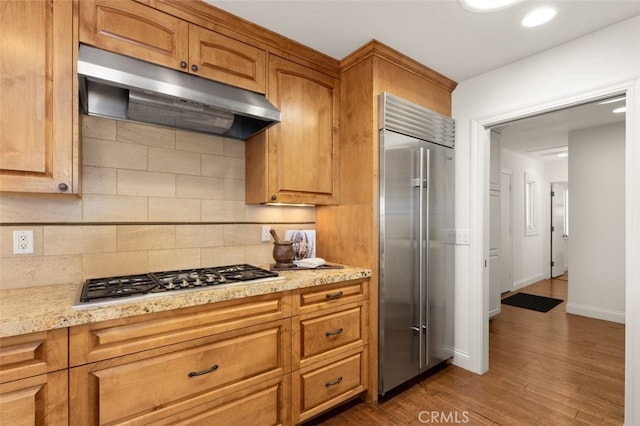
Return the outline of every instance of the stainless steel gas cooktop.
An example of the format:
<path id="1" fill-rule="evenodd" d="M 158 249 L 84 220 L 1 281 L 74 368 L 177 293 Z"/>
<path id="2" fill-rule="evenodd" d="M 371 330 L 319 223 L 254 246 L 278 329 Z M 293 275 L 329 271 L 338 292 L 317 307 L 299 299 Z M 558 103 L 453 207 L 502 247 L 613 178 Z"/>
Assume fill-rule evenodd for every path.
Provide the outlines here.
<path id="1" fill-rule="evenodd" d="M 285 277 L 279 277 L 278 273 L 247 264 L 233 265 L 168 271 L 134 275 L 87 279 L 82 288 L 77 302 L 74 306 L 79 307 L 87 305 L 93 306 L 111 304 L 118 301 L 127 301 L 144 296 L 180 291 L 196 290 L 210 287 L 237 283 L 275 281 Z"/>

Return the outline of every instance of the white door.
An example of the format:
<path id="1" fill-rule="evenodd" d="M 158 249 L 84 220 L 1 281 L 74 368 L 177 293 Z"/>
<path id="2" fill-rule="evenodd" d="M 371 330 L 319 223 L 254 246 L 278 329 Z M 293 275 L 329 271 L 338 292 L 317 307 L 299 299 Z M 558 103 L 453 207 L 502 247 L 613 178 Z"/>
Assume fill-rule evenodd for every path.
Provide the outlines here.
<path id="1" fill-rule="evenodd" d="M 551 277 L 558 277 L 564 273 L 565 257 L 564 231 L 565 215 L 565 185 L 561 183 L 552 183 L 551 190 L 551 218 L 552 222 L 551 231 Z"/>
<path id="2" fill-rule="evenodd" d="M 489 298 L 489 316 L 490 318 L 500 313 L 501 309 L 501 303 L 500 299 L 501 289 L 501 249 L 500 245 L 501 241 L 500 234 L 501 195 L 500 168 L 500 133 L 492 129 L 491 134 L 490 157 L 490 186 L 489 203 L 490 225 L 489 252 L 489 281 L 490 285 Z"/>
<path id="3" fill-rule="evenodd" d="M 501 222 L 500 220 L 501 200 L 500 191 L 490 190 L 490 228 L 489 251 L 490 294 L 489 295 L 489 316 L 492 317 L 500 313 L 501 303 L 500 299 L 501 289 L 501 259 L 502 251 L 500 247 Z"/>
<path id="4" fill-rule="evenodd" d="M 512 200 L 511 185 L 512 175 L 510 171 L 503 170 L 501 173 L 501 189 L 500 242 L 500 269 L 501 273 L 500 282 L 500 289 L 501 293 L 507 292 L 513 290 L 513 281 L 512 240 Z"/>

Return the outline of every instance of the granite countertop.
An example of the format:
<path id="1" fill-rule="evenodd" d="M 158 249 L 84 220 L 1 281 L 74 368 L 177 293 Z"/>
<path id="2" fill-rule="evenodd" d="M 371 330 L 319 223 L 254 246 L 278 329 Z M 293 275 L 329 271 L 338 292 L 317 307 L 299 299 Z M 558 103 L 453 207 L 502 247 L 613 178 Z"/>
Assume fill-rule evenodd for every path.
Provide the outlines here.
<path id="1" fill-rule="evenodd" d="M 279 275 L 286 279 L 260 283 L 242 283 L 217 286 L 213 288 L 190 291 L 157 294 L 152 297 L 131 301 L 120 301 L 109 305 L 93 307 L 74 307 L 80 284 L 60 284 L 27 288 L 0 290 L 0 337 L 4 337 L 54 329 L 131 316 L 235 299 L 357 279 L 371 277 L 371 271 L 367 269 L 345 266 L 341 269 L 323 269 L 313 270 L 279 271 Z"/>

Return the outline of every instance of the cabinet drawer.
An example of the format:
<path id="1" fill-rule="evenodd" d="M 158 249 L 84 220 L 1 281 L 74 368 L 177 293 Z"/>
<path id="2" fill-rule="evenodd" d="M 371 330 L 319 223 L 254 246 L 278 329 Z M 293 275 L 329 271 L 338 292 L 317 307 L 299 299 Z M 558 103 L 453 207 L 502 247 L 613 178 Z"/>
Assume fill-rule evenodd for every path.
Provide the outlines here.
<path id="1" fill-rule="evenodd" d="M 290 424 L 290 375 L 286 375 L 251 388 L 231 394 L 170 417 L 152 421 L 154 425 L 159 426 L 205 425 L 228 426 L 248 425 L 259 426 L 286 425 Z"/>
<path id="2" fill-rule="evenodd" d="M 68 425 L 68 413 L 67 396 L 68 374 L 67 370 L 63 370 L 2 384 L 0 384 L 0 425 Z"/>
<path id="3" fill-rule="evenodd" d="M 84 325 L 70 328 L 70 365 L 74 366 L 129 354 L 207 336 L 226 331 L 289 317 L 291 311 L 289 293 L 275 293 L 272 294 L 195 307 L 181 309 Z"/>
<path id="4" fill-rule="evenodd" d="M 319 367 L 308 368 L 294 371 L 292 379 L 292 392 L 294 396 L 293 407 L 293 418 L 294 422 L 304 421 L 333 407 L 338 404 L 358 395 L 366 389 L 366 347 L 361 351 L 357 352 L 353 351 L 342 358 L 338 357 L 328 360 Z"/>
<path id="5" fill-rule="evenodd" d="M 67 368 L 68 357 L 67 328 L 10 337 L 0 339 L 0 383 L 3 383 Z"/>
<path id="6" fill-rule="evenodd" d="M 369 279 L 356 280 L 302 289 L 294 291 L 294 314 L 299 314 L 313 312 L 334 306 L 339 305 L 362 301 L 368 299 L 368 289 Z"/>
<path id="7" fill-rule="evenodd" d="M 224 395 L 283 375 L 289 370 L 290 358 L 287 354 L 290 349 L 290 320 L 283 320 L 190 342 L 190 346 L 168 353 L 169 348 L 132 355 L 115 360 L 108 360 L 71 369 L 71 400 L 79 403 L 78 412 L 72 408 L 72 424 L 93 424 L 90 419 L 98 419 L 98 424 L 106 424 L 135 418 L 139 422 L 149 422 L 159 418 L 168 417 Z"/>
<path id="8" fill-rule="evenodd" d="M 299 317 L 299 320 L 294 322 L 293 327 L 294 359 L 293 369 L 298 368 L 318 361 L 339 351 L 360 347 L 367 342 L 363 335 L 363 326 L 366 322 L 366 308 L 363 303 L 347 305 L 348 307 L 341 306 L 339 310 L 333 309 L 329 312 L 323 311 L 321 315 L 306 315 Z"/>

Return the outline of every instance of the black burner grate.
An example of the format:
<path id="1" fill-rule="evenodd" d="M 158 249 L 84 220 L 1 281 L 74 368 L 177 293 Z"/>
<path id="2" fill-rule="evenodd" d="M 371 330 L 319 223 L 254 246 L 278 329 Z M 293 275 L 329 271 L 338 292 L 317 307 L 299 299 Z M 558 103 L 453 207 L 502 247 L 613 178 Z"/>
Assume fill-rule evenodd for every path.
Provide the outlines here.
<path id="1" fill-rule="evenodd" d="M 278 273 L 247 264 L 239 264 L 235 265 L 168 271 L 126 276 L 89 279 L 85 281 L 80 299 L 81 302 L 119 298 L 136 295 L 193 289 L 267 278 L 277 277 Z"/>

